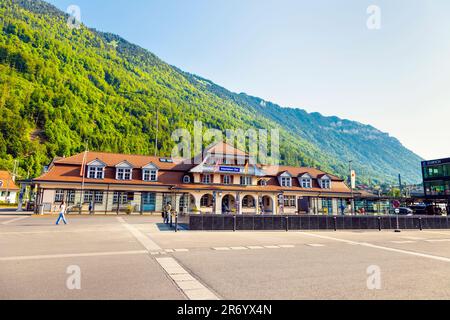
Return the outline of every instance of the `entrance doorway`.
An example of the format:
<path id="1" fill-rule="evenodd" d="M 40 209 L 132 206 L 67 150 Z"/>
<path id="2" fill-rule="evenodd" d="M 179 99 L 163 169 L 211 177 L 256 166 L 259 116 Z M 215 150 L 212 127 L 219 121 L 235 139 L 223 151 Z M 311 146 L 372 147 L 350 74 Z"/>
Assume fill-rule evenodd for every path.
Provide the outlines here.
<path id="1" fill-rule="evenodd" d="M 235 197 L 231 195 L 227 194 L 229 195 L 225 195 L 222 199 L 222 214 L 229 214 L 235 212 L 236 212 L 236 204 Z"/>

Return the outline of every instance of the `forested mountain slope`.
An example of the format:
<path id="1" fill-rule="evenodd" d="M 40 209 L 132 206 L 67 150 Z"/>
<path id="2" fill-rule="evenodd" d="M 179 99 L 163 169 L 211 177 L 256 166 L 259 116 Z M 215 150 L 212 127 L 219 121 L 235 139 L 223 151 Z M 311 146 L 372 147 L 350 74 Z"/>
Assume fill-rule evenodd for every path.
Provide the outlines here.
<path id="1" fill-rule="evenodd" d="M 255 97 L 233 93 L 209 81 L 187 73 L 167 64 L 151 53 L 115 35 L 96 31 L 83 26 L 79 30 L 67 27 L 67 15 L 45 2 L 34 0 L 0 0 L 0 141 L 0 167 L 11 169 L 13 159 L 20 159 L 20 175 L 37 176 L 53 156 L 68 156 L 84 150 L 84 141 L 88 141 L 91 150 L 146 154 L 153 154 L 156 131 L 155 121 L 156 109 L 160 111 L 159 151 L 161 155 L 169 155 L 173 145 L 171 134 L 176 128 L 186 128 L 192 132 L 194 120 L 201 120 L 205 126 L 222 130 L 236 128 L 280 128 L 281 154 L 283 164 L 313 166 L 344 176 L 348 173 L 347 160 L 352 159 L 362 181 L 394 181 L 397 173 L 402 173 L 407 180 L 417 183 L 420 173 L 420 158 L 405 148 L 396 140 L 370 126 L 336 118 L 307 113 L 299 109 L 283 108 Z"/>

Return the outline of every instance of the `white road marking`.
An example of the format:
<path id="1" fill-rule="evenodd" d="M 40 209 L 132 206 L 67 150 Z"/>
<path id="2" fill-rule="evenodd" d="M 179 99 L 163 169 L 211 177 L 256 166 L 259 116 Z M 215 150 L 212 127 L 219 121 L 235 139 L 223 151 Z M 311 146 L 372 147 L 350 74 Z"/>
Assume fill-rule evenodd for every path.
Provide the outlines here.
<path id="1" fill-rule="evenodd" d="M 402 237 L 403 239 L 412 240 L 425 240 L 425 238 L 417 237 Z"/>
<path id="2" fill-rule="evenodd" d="M 178 263 L 175 259 L 169 257 L 167 258 L 156 258 L 157 261 L 176 284 L 190 300 L 220 300 L 217 296 L 192 276 L 182 267 Z"/>
<path id="3" fill-rule="evenodd" d="M 118 227 L 117 228 L 113 228 L 91 229 L 79 229 L 75 230 L 65 229 L 41 231 L 22 231 L 24 232 L 19 231 L 15 232 L 16 231 L 8 232 L 0 232 L 0 235 L 18 235 L 37 234 L 50 234 L 54 233 L 55 234 L 62 233 L 66 234 L 71 233 L 80 233 L 97 232 L 95 233 L 102 232 L 113 232 L 122 231 L 123 229 L 122 227 Z M 54 225 L 51 226 L 54 227 Z"/>
<path id="4" fill-rule="evenodd" d="M 174 249 L 175 252 L 187 252 L 190 250 L 186 249 Z"/>
<path id="5" fill-rule="evenodd" d="M 217 248 L 213 248 L 213 250 L 220 251 L 227 251 L 231 250 L 230 248 L 226 247 L 215 247 Z"/>
<path id="6" fill-rule="evenodd" d="M 163 268 L 170 278 L 174 281 L 176 285 L 186 296 L 189 300 L 218 300 L 219 298 L 192 276 L 183 268 L 179 264 L 173 257 L 160 257 L 155 259 L 159 265 Z M 174 249 L 163 249 L 154 242 L 135 227 L 125 222 L 124 218 L 117 217 L 118 221 L 145 247 L 150 255 L 166 255 L 167 253 L 171 253 L 175 251 Z M 179 249 L 183 251 L 188 249 Z"/>
<path id="7" fill-rule="evenodd" d="M 446 233 L 448 232 L 429 231 L 424 230 L 420 232 L 423 232 L 421 233 L 437 234 L 443 235 L 450 236 L 450 232 Z"/>
<path id="8" fill-rule="evenodd" d="M 324 247 L 324 245 L 322 244 L 307 244 L 307 246 L 314 247 Z"/>
<path id="9" fill-rule="evenodd" d="M 264 248 L 271 249 L 278 249 L 281 247 L 274 245 L 267 245 L 269 246 L 264 246 Z"/>
<path id="10" fill-rule="evenodd" d="M 280 248 L 293 248 L 296 246 L 292 245 L 279 245 Z"/>
<path id="11" fill-rule="evenodd" d="M 414 243 L 417 241 L 407 240 L 404 240 L 400 241 L 391 241 L 391 243 L 400 244 L 405 244 Z"/>
<path id="12" fill-rule="evenodd" d="M 264 249 L 264 247 L 260 246 L 248 246 L 246 247 L 252 250 L 257 250 Z"/>
<path id="13" fill-rule="evenodd" d="M 244 247 L 230 247 L 231 250 L 248 250 L 248 248 Z"/>
<path id="14" fill-rule="evenodd" d="M 0 256 L 0 261 L 10 261 L 29 260 L 52 259 L 64 258 L 83 257 L 90 257 L 109 256 L 124 255 L 128 255 L 147 254 L 148 252 L 144 250 L 137 250 L 133 251 L 129 251 L 107 252 L 101 252 L 85 253 L 63 254 L 44 255 L 26 256 L 1 257 Z"/>
<path id="15" fill-rule="evenodd" d="M 14 222 L 19 221 L 30 217 L 28 216 L 24 216 L 26 217 L 18 217 L 5 221 L 1 223 L 3 225 L 7 225 Z"/>
<path id="16" fill-rule="evenodd" d="M 133 226 L 127 223 L 126 222 L 122 217 L 117 217 L 117 220 L 137 239 L 139 243 L 145 247 L 149 252 L 154 251 L 161 250 L 163 249 L 159 246 L 153 241 L 148 237 L 143 234 L 143 233 Z"/>
<path id="17" fill-rule="evenodd" d="M 409 255 L 441 261 L 446 262 L 450 262 L 450 258 L 421 253 L 405 250 L 376 245 L 370 244 L 371 243 L 358 242 L 350 240 L 342 239 L 321 235 L 303 232 L 299 234 L 308 236 L 313 237 L 330 240 L 341 242 L 363 246 L 377 249 Z"/>
<path id="18" fill-rule="evenodd" d="M 429 239 L 427 240 L 424 241 L 431 242 L 450 242 L 450 239 Z"/>

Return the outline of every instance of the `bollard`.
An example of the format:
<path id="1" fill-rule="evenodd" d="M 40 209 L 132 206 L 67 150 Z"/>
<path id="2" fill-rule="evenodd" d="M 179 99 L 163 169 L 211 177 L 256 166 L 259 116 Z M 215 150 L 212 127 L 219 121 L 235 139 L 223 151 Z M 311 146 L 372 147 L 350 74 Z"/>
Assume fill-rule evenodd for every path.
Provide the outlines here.
<path id="1" fill-rule="evenodd" d="M 420 231 L 423 231 L 422 223 L 422 219 L 423 218 L 419 217 L 419 227 Z"/>
<path id="2" fill-rule="evenodd" d="M 378 227 L 379 231 L 382 231 L 381 222 L 381 217 L 378 217 Z"/>
<path id="3" fill-rule="evenodd" d="M 337 217 L 334 217 L 333 221 L 334 219 L 334 231 L 337 231 Z"/>
<path id="4" fill-rule="evenodd" d="M 285 217 L 286 221 L 286 232 L 290 231 L 289 230 L 289 217 L 287 216 Z"/>
<path id="5" fill-rule="evenodd" d="M 237 231 L 236 230 L 236 215 L 233 215 L 233 232 Z"/>
<path id="6" fill-rule="evenodd" d="M 175 218 L 175 232 L 179 231 L 178 230 L 178 214 Z"/>

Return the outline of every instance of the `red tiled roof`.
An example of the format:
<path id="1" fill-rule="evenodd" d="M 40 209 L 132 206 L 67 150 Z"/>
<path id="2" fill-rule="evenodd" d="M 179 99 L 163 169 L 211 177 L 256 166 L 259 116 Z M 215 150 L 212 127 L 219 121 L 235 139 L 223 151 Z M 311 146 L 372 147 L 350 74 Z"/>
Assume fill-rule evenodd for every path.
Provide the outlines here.
<path id="1" fill-rule="evenodd" d="M 145 166 L 151 163 L 155 164 L 159 169 L 167 170 L 171 170 L 186 171 L 194 166 L 190 164 L 176 163 L 164 162 L 160 160 L 166 158 L 160 157 L 137 155 L 130 155 L 113 153 L 97 152 L 89 151 L 87 153 L 85 162 L 86 164 L 93 161 L 97 159 L 100 160 L 110 167 L 113 167 L 122 162 L 127 161 L 131 164 L 136 168 L 140 168 Z M 84 157 L 84 153 L 82 153 L 66 158 L 60 159 L 54 162 L 55 165 L 62 164 L 81 165 Z"/>
<path id="2" fill-rule="evenodd" d="M 98 152 L 87 152 L 86 156 L 85 163 L 89 163 L 97 159 L 106 164 L 104 180 L 84 178 L 84 183 L 107 184 L 123 185 L 172 186 L 181 188 L 229 190 L 268 191 L 309 191 L 327 193 L 339 192 L 348 193 L 351 191 L 339 177 L 329 174 L 314 168 L 282 166 L 260 166 L 268 175 L 263 177 L 267 182 L 267 186 L 215 185 L 195 184 L 182 184 L 183 176 L 189 174 L 189 170 L 195 166 L 191 164 L 173 163 L 162 161 L 159 157 Z M 40 182 L 64 182 L 81 183 L 83 179 L 81 171 L 84 153 L 80 153 L 71 157 L 61 159 L 54 161 L 48 172 L 33 181 Z M 129 162 L 134 168 L 132 175 L 132 180 L 126 181 L 116 180 L 116 170 L 115 166 L 124 161 Z M 149 164 L 152 163 L 159 168 L 158 182 L 147 182 L 142 180 L 142 171 L 139 169 Z M 284 172 L 288 172 L 294 177 L 292 180 L 292 187 L 280 187 L 278 180 L 278 175 Z M 328 190 L 320 188 L 316 179 L 325 173 L 333 180 L 332 185 L 332 189 Z M 296 177 L 307 172 L 313 179 L 312 184 L 312 188 L 301 188 Z"/>
<path id="3" fill-rule="evenodd" d="M 315 168 L 302 167 L 282 166 L 283 165 L 277 166 L 272 165 L 268 166 L 260 166 L 268 175 L 273 176 L 277 176 L 285 172 L 290 173 L 293 177 L 297 177 L 307 173 L 314 179 L 316 179 L 326 174 L 331 180 L 336 181 L 345 181 L 337 176 L 336 176 Z"/>
<path id="4" fill-rule="evenodd" d="M 232 146 L 231 145 L 224 142 L 220 142 L 207 148 L 205 153 L 209 153 L 221 155 L 231 155 L 246 156 L 249 154 Z"/>
<path id="5" fill-rule="evenodd" d="M 8 171 L 0 171 L 0 190 L 4 190 L 15 191 L 19 190 L 19 188 L 14 182 L 12 178 L 12 177 Z"/>

